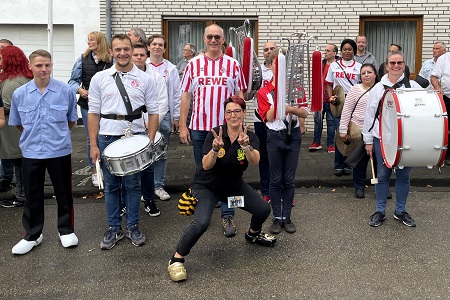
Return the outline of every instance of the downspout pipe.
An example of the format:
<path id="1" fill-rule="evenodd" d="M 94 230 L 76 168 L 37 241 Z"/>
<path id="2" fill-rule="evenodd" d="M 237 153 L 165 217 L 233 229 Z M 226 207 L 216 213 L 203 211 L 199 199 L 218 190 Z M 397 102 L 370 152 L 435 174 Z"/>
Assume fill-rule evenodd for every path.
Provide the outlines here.
<path id="1" fill-rule="evenodd" d="M 111 19 L 112 21 L 111 14 L 112 11 L 111 6 L 111 0 L 106 0 L 106 36 L 108 40 L 109 43 L 111 43 L 112 32 L 111 27 Z"/>

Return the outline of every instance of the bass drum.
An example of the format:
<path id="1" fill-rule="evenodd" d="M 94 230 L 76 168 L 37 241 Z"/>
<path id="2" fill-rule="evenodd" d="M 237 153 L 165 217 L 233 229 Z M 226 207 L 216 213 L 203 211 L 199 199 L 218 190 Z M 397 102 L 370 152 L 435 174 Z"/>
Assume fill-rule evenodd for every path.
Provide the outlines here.
<path id="1" fill-rule="evenodd" d="M 443 165 L 448 144 L 448 120 L 446 108 L 441 94 L 434 90 L 410 89 L 387 90 L 381 100 L 380 107 L 380 115 L 379 130 L 381 138 L 381 150 L 384 161 L 387 167 L 426 167 L 431 168 L 435 166 L 439 167 Z"/>

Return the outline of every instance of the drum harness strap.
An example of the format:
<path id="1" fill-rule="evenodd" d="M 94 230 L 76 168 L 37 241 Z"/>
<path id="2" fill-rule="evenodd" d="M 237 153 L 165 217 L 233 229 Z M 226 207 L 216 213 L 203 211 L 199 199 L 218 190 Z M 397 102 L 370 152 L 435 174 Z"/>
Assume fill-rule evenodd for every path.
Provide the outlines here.
<path id="1" fill-rule="evenodd" d="M 396 84 L 391 87 L 387 86 L 388 85 L 383 85 L 385 90 L 385 92 L 383 96 L 385 95 L 388 89 L 394 89 L 394 90 L 402 86 L 403 84 L 406 88 L 410 88 L 411 87 L 410 82 L 408 78 L 404 77 L 402 80 L 402 81 L 397 82 Z M 376 111 L 374 119 L 372 125 L 368 131 L 370 132 L 373 128 L 376 120 L 379 119 L 380 112 L 381 100 L 380 100 L 378 104 L 377 111 Z"/>
<path id="2" fill-rule="evenodd" d="M 103 118 L 117 120 L 125 120 L 131 122 L 142 117 L 142 112 L 146 112 L 146 107 L 144 106 L 140 107 L 134 111 L 133 112 L 132 107 L 129 98 L 122 81 L 118 75 L 117 71 L 114 76 L 115 76 L 115 81 L 121 95 L 127 111 L 127 115 L 107 114 L 101 114 L 99 115 Z"/>

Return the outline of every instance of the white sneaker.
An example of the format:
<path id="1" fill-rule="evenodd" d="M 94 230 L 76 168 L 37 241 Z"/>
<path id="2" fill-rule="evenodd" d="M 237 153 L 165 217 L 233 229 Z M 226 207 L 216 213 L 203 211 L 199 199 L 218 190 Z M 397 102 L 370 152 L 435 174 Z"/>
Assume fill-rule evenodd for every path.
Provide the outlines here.
<path id="1" fill-rule="evenodd" d="M 156 197 L 157 195 L 160 199 L 161 200 L 166 201 L 164 200 L 168 200 L 170 199 L 170 195 L 162 188 L 157 188 L 154 190 Z"/>
<path id="2" fill-rule="evenodd" d="M 93 186 L 98 187 L 99 185 L 98 178 L 97 174 L 92 174 L 91 177 Z"/>
<path id="3" fill-rule="evenodd" d="M 67 248 L 69 247 L 73 247 L 78 245 L 78 240 L 77 236 L 73 233 L 69 234 L 63 235 L 59 235 L 60 240 L 63 247 Z"/>
<path id="4" fill-rule="evenodd" d="M 25 254 L 29 252 L 35 247 L 39 245 L 42 241 L 43 239 L 43 235 L 41 234 L 37 240 L 33 241 L 27 241 L 23 239 L 12 248 L 12 254 L 15 254 L 20 255 Z"/>

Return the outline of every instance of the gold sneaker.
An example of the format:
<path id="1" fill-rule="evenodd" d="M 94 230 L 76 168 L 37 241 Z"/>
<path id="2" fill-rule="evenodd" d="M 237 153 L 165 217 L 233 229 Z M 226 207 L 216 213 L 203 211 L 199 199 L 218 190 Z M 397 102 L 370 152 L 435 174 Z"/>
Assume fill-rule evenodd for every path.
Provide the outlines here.
<path id="1" fill-rule="evenodd" d="M 187 279 L 187 273 L 183 263 L 177 262 L 176 262 L 172 264 L 171 265 L 169 260 L 168 272 L 169 272 L 170 279 L 175 282 L 185 280 Z"/>

